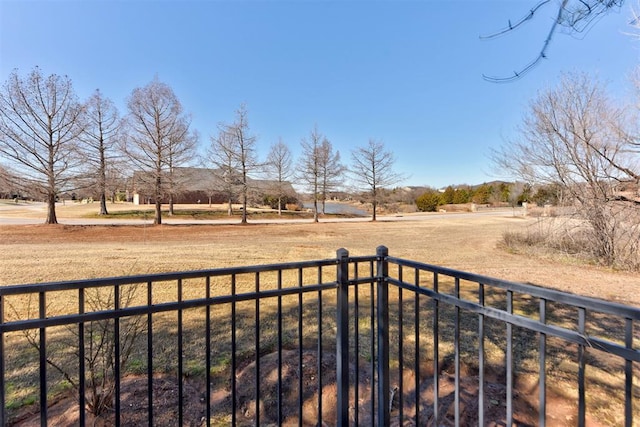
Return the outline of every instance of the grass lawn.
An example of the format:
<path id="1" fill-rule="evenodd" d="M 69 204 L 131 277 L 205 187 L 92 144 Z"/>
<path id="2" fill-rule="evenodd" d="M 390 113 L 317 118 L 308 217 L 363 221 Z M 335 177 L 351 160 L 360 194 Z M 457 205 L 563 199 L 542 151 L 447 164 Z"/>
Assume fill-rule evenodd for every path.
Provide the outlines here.
<path id="1" fill-rule="evenodd" d="M 334 257 L 337 248 L 346 247 L 352 255 L 372 255 L 380 244 L 387 246 L 391 255 L 513 281 L 534 284 L 583 295 L 640 306 L 639 276 L 549 257 L 527 257 L 505 251 L 499 244 L 504 231 L 517 231 L 536 226 L 539 219 L 523 218 L 506 213 L 491 217 L 460 215 L 434 216 L 426 215 L 419 221 L 360 222 L 224 225 L 100 226 L 0 226 L 0 250 L 3 255 L 0 271 L 0 285 L 54 281 L 286 262 Z M 202 337 L 197 332 L 202 320 L 202 311 L 187 312 L 184 318 L 188 333 L 184 336 L 196 355 L 200 350 Z M 615 425 L 618 419 L 606 403 L 606 387 L 594 387 L 590 399 L 604 401 L 596 406 L 602 410 L 596 416 L 603 420 L 602 425 Z M 34 399 L 33 387 L 26 384 L 12 384 L 8 394 L 14 393 L 13 406 L 29 405 Z M 558 358 L 556 379 L 566 381 L 567 388 L 575 380 L 570 356 Z M 90 216 L 98 208 L 96 204 L 88 208 L 61 207 L 58 218 Z M 159 348 L 166 348 L 166 360 L 158 353 L 159 371 L 172 372 L 170 361 L 176 350 L 164 344 L 159 334 Z M 216 358 L 216 370 L 228 376 L 229 362 L 224 344 Z M 158 316 L 159 330 L 171 330 L 176 315 Z M 273 345 L 273 324 L 265 320 L 265 346 Z M 188 362 L 188 368 L 195 377 L 202 373 L 202 366 L 195 361 Z M 130 369 L 133 374 L 144 369 L 144 362 L 134 357 Z M 213 314 L 222 324 L 228 315 L 228 308 L 222 307 Z M 239 282 L 239 292 L 251 289 L 254 285 L 249 278 Z M 503 353 L 488 345 L 489 358 L 499 360 Z M 260 309 L 273 314 L 275 299 Z M 173 298 L 175 290 L 169 287 L 166 296 L 159 294 L 156 298 Z M 332 299 L 328 297 L 324 302 L 328 315 L 332 310 Z M 111 210 L 115 213 L 131 211 L 131 205 Z M 594 384 L 602 381 L 597 372 L 592 370 Z M 16 365 L 23 356 L 14 354 L 10 358 Z M 59 382 L 55 392 L 62 393 L 66 384 Z M 312 311 L 314 299 L 310 298 L 305 307 Z M 294 307 L 296 302 L 284 300 L 285 307 Z M 520 357 L 526 369 L 530 357 Z M 188 215 L 196 217 L 200 214 L 190 208 Z M 251 321 L 249 316 L 243 323 L 248 329 Z M 8 370 L 22 368 L 8 363 Z M 25 354 L 33 351 L 23 346 Z M 243 307 L 248 314 L 252 307 Z"/>

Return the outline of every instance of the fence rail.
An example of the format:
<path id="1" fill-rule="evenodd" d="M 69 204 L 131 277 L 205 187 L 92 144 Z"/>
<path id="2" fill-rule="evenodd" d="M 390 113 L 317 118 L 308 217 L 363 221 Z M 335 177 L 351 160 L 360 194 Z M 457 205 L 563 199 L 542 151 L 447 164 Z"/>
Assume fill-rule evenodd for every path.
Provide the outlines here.
<path id="1" fill-rule="evenodd" d="M 112 425 L 342 425 L 485 425 L 491 422 L 509 425 L 557 425 L 555 401 L 570 406 L 567 425 L 587 425 L 592 418 L 613 425 L 633 425 L 640 415 L 638 377 L 640 358 L 639 309 L 540 287 L 510 282 L 389 256 L 386 248 L 380 246 L 375 255 L 353 257 L 341 248 L 334 259 L 89 280 L 0 287 L 0 425 L 18 425 L 38 419 L 41 426 L 56 424 L 58 402 L 72 401 L 66 417 L 82 427 L 97 416 Z"/>

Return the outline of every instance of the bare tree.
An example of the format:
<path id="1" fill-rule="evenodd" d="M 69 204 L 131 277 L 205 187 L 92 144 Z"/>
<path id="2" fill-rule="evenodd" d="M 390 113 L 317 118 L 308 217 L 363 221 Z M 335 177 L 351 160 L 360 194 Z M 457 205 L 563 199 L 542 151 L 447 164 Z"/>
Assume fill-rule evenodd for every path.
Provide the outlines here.
<path id="1" fill-rule="evenodd" d="M 504 35 L 516 30 L 543 14 L 544 8 L 548 6 L 553 7 L 549 30 L 540 50 L 533 60 L 508 77 L 495 77 L 484 75 L 485 80 L 495 82 L 508 82 L 518 79 L 527 73 L 541 61 L 547 57 L 548 50 L 554 36 L 563 27 L 567 34 L 583 33 L 591 27 L 597 19 L 613 10 L 621 7 L 624 0 L 564 0 L 558 1 L 540 0 L 522 17 L 514 22 L 510 20 L 504 28 L 481 38 L 489 39 Z"/>
<path id="2" fill-rule="evenodd" d="M 43 76 L 40 69 L 36 67 L 23 79 L 16 71 L 12 72 L 0 93 L 0 155 L 12 162 L 14 169 L 31 189 L 44 197 L 47 203 L 47 213 L 46 224 L 57 224 L 55 204 L 59 192 L 67 189 L 77 174 L 82 160 L 78 144 L 78 137 L 81 132 L 82 107 L 77 100 L 71 81 L 67 76 L 60 76 L 53 74 L 48 77 Z"/>
<path id="3" fill-rule="evenodd" d="M 338 150 L 334 152 L 332 144 L 328 139 L 324 138 L 321 143 L 319 149 L 320 175 L 320 194 L 322 206 L 322 213 L 325 214 L 326 200 L 329 193 L 336 190 L 340 184 L 340 177 L 344 174 L 345 168 L 340 161 L 340 154 Z"/>
<path id="4" fill-rule="evenodd" d="M 237 167 L 237 174 L 241 191 L 241 198 L 243 207 L 241 224 L 247 224 L 247 205 L 250 175 L 258 169 L 260 165 L 257 160 L 256 147 L 256 137 L 250 134 L 249 130 L 248 115 L 246 107 L 243 103 L 236 112 L 236 120 L 231 124 L 220 124 L 220 131 L 225 134 L 224 140 L 231 149 L 231 153 L 234 159 L 234 163 Z"/>
<path id="5" fill-rule="evenodd" d="M 392 152 L 386 150 L 382 142 L 370 139 L 367 146 L 355 148 L 351 154 L 352 162 L 350 170 L 353 181 L 357 184 L 365 187 L 370 194 L 373 210 L 372 221 L 377 221 L 377 208 L 379 200 L 379 190 L 385 187 L 394 185 L 405 179 L 405 176 L 394 171 L 393 167 L 395 160 Z"/>
<path id="6" fill-rule="evenodd" d="M 228 216 L 232 216 L 233 212 L 232 204 L 239 180 L 237 173 L 239 167 L 234 145 L 235 141 L 227 132 L 220 129 L 217 136 L 211 138 L 211 143 L 208 152 L 208 158 L 215 166 L 213 183 L 222 183 L 222 192 L 225 194 L 228 205 Z M 216 189 L 210 188 L 212 193 Z"/>
<path id="7" fill-rule="evenodd" d="M 183 183 L 175 172 L 175 168 L 193 161 L 195 156 L 199 137 L 197 132 L 192 132 L 189 130 L 190 126 L 190 118 L 182 117 L 177 120 L 174 130 L 168 137 L 167 152 L 167 178 L 169 202 L 169 216 L 174 215 L 174 198 L 183 189 Z"/>
<path id="8" fill-rule="evenodd" d="M 291 151 L 287 145 L 280 138 L 277 144 L 273 144 L 267 158 L 266 166 L 268 175 L 275 181 L 275 187 L 274 189 L 278 198 L 278 215 L 282 215 L 282 206 L 283 198 L 287 195 L 288 181 L 293 175 L 293 171 L 292 167 L 293 163 Z"/>
<path id="9" fill-rule="evenodd" d="M 141 172 L 140 179 L 146 180 L 151 186 L 155 204 L 154 224 L 162 224 L 162 214 L 161 210 L 162 200 L 167 190 L 165 183 L 171 157 L 172 148 L 178 141 L 175 136 L 180 133 L 184 125 L 188 128 L 188 122 L 183 116 L 182 106 L 170 86 L 155 79 L 145 87 L 134 89 L 128 100 L 127 133 L 124 150 L 129 158 Z"/>
<path id="10" fill-rule="evenodd" d="M 318 222 L 318 203 L 320 192 L 322 174 L 321 153 L 321 149 L 322 143 L 325 139 L 323 135 L 318 131 L 317 124 L 310 134 L 309 139 L 303 138 L 301 141 L 302 151 L 297 170 L 298 179 L 305 185 L 310 192 L 313 198 L 314 210 L 314 222 Z"/>
<path id="11" fill-rule="evenodd" d="M 612 265 L 620 261 L 627 255 L 634 253 L 638 247 L 640 229 L 637 222 L 638 202 L 621 191 L 622 185 L 631 181 L 637 183 L 640 177 L 636 155 L 632 149 L 626 130 L 627 120 L 624 108 L 616 107 L 609 98 L 600 84 L 583 74 L 564 75 L 558 87 L 541 93 L 531 104 L 529 114 L 524 118 L 521 130 L 521 138 L 508 144 L 493 152 L 494 164 L 503 171 L 507 171 L 529 183 L 558 186 L 568 199 L 575 201 L 576 214 L 589 225 L 588 240 L 594 256 L 606 264 Z"/>
<path id="12" fill-rule="evenodd" d="M 101 90 L 96 90 L 86 103 L 86 116 L 84 132 L 81 137 L 84 144 L 88 162 L 92 169 L 89 174 L 96 186 L 100 200 L 100 208 L 99 215 L 107 215 L 106 198 L 108 183 L 108 170 L 111 162 L 117 158 L 115 151 L 117 146 L 120 127 L 120 121 L 118 112 L 112 101 L 102 95 Z"/>
<path id="13" fill-rule="evenodd" d="M 130 177 L 126 162 L 122 161 L 122 159 L 113 162 L 107 167 L 106 174 L 106 193 L 111 201 L 111 203 L 115 203 L 118 197 L 122 197 L 127 194 L 127 187 L 128 177 Z"/>

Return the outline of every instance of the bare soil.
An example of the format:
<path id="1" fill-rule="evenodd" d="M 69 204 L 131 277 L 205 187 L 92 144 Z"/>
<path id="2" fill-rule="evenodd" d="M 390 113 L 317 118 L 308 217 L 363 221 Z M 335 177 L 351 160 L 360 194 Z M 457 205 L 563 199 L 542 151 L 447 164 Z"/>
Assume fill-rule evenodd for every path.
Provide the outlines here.
<path id="1" fill-rule="evenodd" d="M 259 425 L 273 426 L 277 425 L 315 427 L 321 418 L 323 426 L 337 425 L 337 391 L 334 353 L 324 353 L 321 372 L 322 392 L 318 397 L 317 351 L 304 351 L 302 355 L 303 379 L 302 419 L 299 419 L 299 352 L 285 349 L 282 354 L 281 410 L 279 423 L 277 392 L 278 353 L 267 354 L 260 359 L 261 378 L 259 415 L 256 415 L 256 402 L 255 361 L 237 373 L 237 410 L 234 423 L 239 427 L 252 427 L 259 418 Z M 434 413 L 434 375 L 429 363 L 424 365 L 420 372 L 420 388 L 417 393 L 420 397 L 416 403 L 416 391 L 410 387 L 401 398 L 398 389 L 399 379 L 397 373 L 390 378 L 391 426 L 455 426 L 455 378 L 451 366 L 443 366 L 438 376 L 439 398 L 439 417 L 437 425 Z M 147 378 L 138 376 L 128 376 L 123 379 L 121 387 L 122 398 L 121 425 L 125 427 L 148 426 Z M 176 378 L 168 375 L 156 375 L 153 382 L 153 426 L 178 426 L 178 384 Z M 506 387 L 501 373 L 487 369 L 485 373 L 484 396 L 485 426 L 505 426 Z M 371 425 L 372 417 L 377 425 L 377 417 L 370 405 L 372 387 L 377 389 L 369 364 L 363 361 L 359 366 L 358 407 L 355 401 L 355 387 L 351 387 L 349 404 L 351 424 L 358 420 L 358 425 Z M 183 385 L 183 426 L 206 427 L 206 385 L 203 378 L 185 378 Z M 459 418 L 462 426 L 478 426 L 478 374 L 466 365 L 461 365 Z M 513 406 L 514 425 L 522 427 L 538 425 L 538 412 L 534 405 L 538 390 L 536 383 L 532 380 L 516 382 Z M 547 395 L 547 416 L 551 426 L 571 426 L 576 424 L 574 402 L 552 391 Z M 48 424 L 58 426 L 73 426 L 79 423 L 77 398 L 61 396 L 48 409 Z M 34 405 L 23 408 L 9 424 L 16 427 L 40 427 L 38 407 Z M 232 396 L 228 388 L 219 388 L 211 392 L 211 408 L 230 407 Z M 106 427 L 114 424 L 113 411 L 96 417 L 87 412 L 86 425 Z M 403 377 L 404 384 L 415 384 L 415 371 L 405 370 Z M 220 419 L 211 419 L 211 425 L 231 425 L 232 418 L 228 415 Z M 587 416 L 587 425 L 592 427 L 605 426 L 592 416 Z M 350 366 L 351 385 L 354 381 L 355 365 Z M 322 418 L 318 412 L 318 400 L 322 398 Z"/>

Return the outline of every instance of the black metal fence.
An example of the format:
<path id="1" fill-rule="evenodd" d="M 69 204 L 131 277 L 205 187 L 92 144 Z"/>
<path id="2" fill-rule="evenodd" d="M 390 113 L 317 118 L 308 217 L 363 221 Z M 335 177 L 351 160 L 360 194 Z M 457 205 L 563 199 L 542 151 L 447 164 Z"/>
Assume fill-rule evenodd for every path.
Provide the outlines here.
<path id="1" fill-rule="evenodd" d="M 389 256 L 382 246 L 375 255 L 352 257 L 342 248 L 333 259 L 164 274 L 0 287 L 0 417 L 3 425 L 86 425 L 98 419 L 109 425 L 489 425 L 588 425 L 593 419 L 603 424 L 632 426 L 640 416 L 638 378 L 640 337 L 633 327 L 640 319 L 639 308 L 578 296 L 536 286 L 513 283 Z"/>

